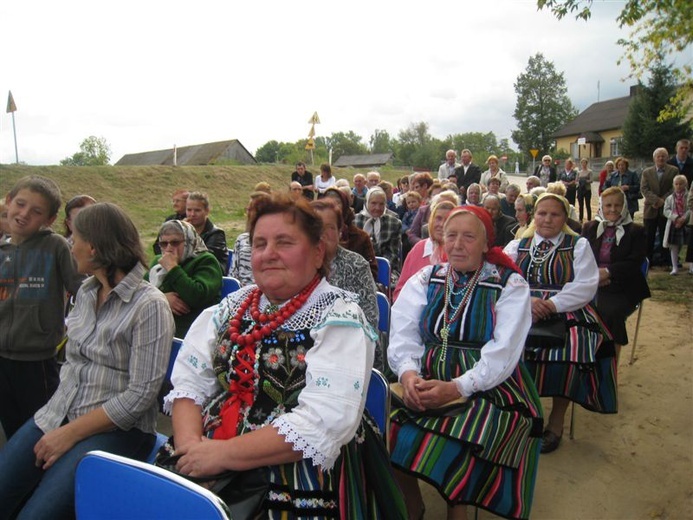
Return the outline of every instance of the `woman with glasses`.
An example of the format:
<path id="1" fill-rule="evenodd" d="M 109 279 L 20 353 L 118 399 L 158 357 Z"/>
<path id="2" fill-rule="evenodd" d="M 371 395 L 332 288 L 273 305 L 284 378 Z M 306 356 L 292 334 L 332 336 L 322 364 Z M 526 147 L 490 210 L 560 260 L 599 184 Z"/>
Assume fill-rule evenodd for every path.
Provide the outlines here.
<path id="1" fill-rule="evenodd" d="M 220 266 L 213 254 L 208 251 L 204 243 L 191 224 L 178 220 L 164 222 L 159 231 L 158 240 L 162 253 L 154 258 L 146 278 L 164 293 L 174 316 L 175 326 L 175 336 L 180 338 L 184 337 L 195 318 L 206 308 L 219 302 L 221 294 L 222 274 Z"/>

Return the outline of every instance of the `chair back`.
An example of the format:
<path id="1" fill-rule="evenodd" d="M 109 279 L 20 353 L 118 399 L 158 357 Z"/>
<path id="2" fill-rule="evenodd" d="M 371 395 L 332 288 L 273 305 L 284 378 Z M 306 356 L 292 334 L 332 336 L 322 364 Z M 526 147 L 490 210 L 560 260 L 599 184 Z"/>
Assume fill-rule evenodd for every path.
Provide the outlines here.
<path id="1" fill-rule="evenodd" d="M 647 279 L 649 270 L 649 267 L 650 263 L 649 258 L 645 257 L 642 264 L 641 265 L 641 271 L 645 279 Z"/>
<path id="2" fill-rule="evenodd" d="M 229 295 L 231 293 L 236 291 L 240 289 L 241 285 L 239 280 L 233 277 L 229 276 L 222 276 L 222 286 L 221 295 L 222 299 Z"/>
<path id="3" fill-rule="evenodd" d="M 153 465 L 101 451 L 91 451 L 84 456 L 77 466 L 75 481 L 75 498 L 76 516 L 81 520 L 100 520 L 104 518 L 126 518 L 130 520 L 159 518 L 171 520 L 196 518 L 230 520 L 230 515 L 226 507 L 218 497 L 208 490 L 181 477 Z"/>
<path id="4" fill-rule="evenodd" d="M 388 290 L 388 298 L 390 295 L 390 291 L 391 269 L 390 262 L 385 258 L 376 256 L 376 258 L 378 269 L 377 282 L 379 283 Z"/>
<path id="5" fill-rule="evenodd" d="M 165 378 L 166 381 L 170 381 L 172 373 L 176 358 L 181 347 L 183 342 L 183 340 L 179 338 L 174 337 L 172 342 L 171 349 L 168 366 Z"/>
<path id="6" fill-rule="evenodd" d="M 234 252 L 232 248 L 227 248 L 228 250 L 228 256 L 227 261 L 226 272 L 227 274 L 231 272 L 231 269 L 233 261 Z"/>
<path id="7" fill-rule="evenodd" d="M 371 375 L 366 400 L 366 408 L 375 421 L 383 436 L 386 446 L 388 445 L 389 419 L 390 413 L 390 393 L 389 384 L 384 375 L 376 369 L 372 368 Z"/>
<path id="8" fill-rule="evenodd" d="M 379 314 L 378 323 L 378 330 L 387 334 L 389 334 L 390 322 L 390 304 L 388 298 L 385 294 L 381 292 L 376 293 L 377 298 L 377 302 Z"/>

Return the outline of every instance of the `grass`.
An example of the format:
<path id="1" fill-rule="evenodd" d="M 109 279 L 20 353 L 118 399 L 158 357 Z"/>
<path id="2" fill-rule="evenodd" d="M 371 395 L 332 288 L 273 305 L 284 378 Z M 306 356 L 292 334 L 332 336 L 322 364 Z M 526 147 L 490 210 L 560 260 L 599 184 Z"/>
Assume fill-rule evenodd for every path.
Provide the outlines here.
<path id="1" fill-rule="evenodd" d="M 648 278 L 648 282 L 652 295 L 652 299 L 656 301 L 669 302 L 691 306 L 693 303 L 693 276 L 687 274 L 688 266 L 684 264 L 684 267 L 679 269 L 679 276 L 669 276 L 670 268 L 653 268 L 649 273 Z"/>
<path id="2" fill-rule="evenodd" d="M 218 226 L 225 230 L 228 244 L 233 244 L 237 235 L 244 231 L 245 225 L 244 209 L 247 204 L 249 194 L 258 182 L 266 180 L 274 189 L 282 190 L 288 187 L 293 166 L 272 164 L 268 165 L 226 165 L 185 167 L 159 166 L 120 167 L 116 166 L 86 167 L 0 165 L 0 193 L 7 193 L 18 179 L 27 175 L 41 175 L 55 180 L 60 185 L 64 202 L 79 194 L 87 194 L 102 202 L 111 202 L 119 205 L 129 214 L 138 227 L 146 252 L 151 253 L 151 246 L 165 217 L 171 213 L 171 194 L 175 189 L 182 188 L 205 192 L 209 195 L 212 207 L 210 218 Z M 411 172 L 388 168 L 381 172 L 383 179 L 395 183 L 396 179 Z M 336 169 L 335 176 L 352 180 L 355 169 Z M 54 227 L 56 231 L 62 232 L 64 215 L 61 211 Z M 308 168 L 314 173 L 319 170 L 318 166 Z"/>

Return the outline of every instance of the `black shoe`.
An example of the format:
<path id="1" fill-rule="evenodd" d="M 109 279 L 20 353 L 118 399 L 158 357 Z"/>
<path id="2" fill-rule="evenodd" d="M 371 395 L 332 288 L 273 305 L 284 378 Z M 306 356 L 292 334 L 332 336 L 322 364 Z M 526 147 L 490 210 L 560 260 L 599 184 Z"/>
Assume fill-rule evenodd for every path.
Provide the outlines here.
<path id="1" fill-rule="evenodd" d="M 549 453 L 555 451 L 558 447 L 561 441 L 562 435 L 557 435 L 550 430 L 546 429 L 543 434 L 542 438 L 541 453 Z"/>

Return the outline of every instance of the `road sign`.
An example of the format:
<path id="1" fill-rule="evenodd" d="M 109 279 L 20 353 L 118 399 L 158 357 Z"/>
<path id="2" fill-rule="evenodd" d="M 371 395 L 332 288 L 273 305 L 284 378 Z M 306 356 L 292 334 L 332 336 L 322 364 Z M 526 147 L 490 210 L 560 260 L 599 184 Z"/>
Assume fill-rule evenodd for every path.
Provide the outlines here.
<path id="1" fill-rule="evenodd" d="M 536 158 L 539 151 L 538 149 L 531 149 L 529 150 L 533 158 Z"/>

